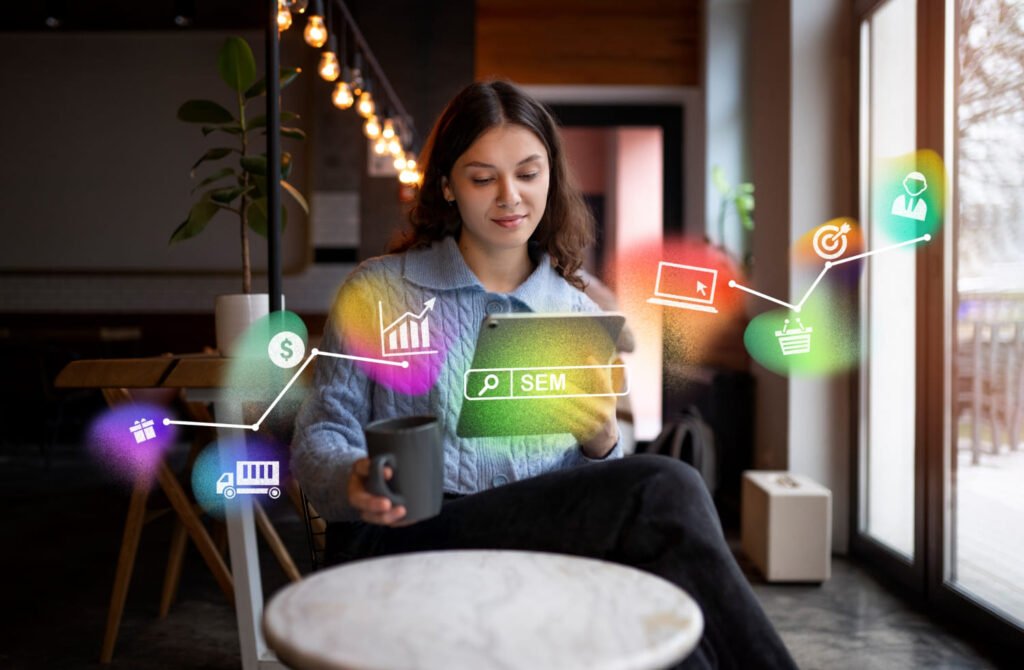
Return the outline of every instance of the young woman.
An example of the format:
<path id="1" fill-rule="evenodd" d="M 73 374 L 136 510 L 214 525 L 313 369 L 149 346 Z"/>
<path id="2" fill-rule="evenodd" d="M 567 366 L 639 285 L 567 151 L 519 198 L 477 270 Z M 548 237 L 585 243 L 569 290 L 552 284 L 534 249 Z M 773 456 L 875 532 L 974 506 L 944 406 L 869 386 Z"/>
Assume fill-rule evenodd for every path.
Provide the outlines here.
<path id="1" fill-rule="evenodd" d="M 612 397 L 587 403 L 571 434 L 498 438 L 457 438 L 456 425 L 462 402 L 462 376 L 470 366 L 478 329 L 485 315 L 503 312 L 598 312 L 585 293 L 578 273 L 592 223 L 578 192 L 572 186 L 556 125 L 545 108 L 508 82 L 473 83 L 454 98 L 437 121 L 424 147 L 425 173 L 418 200 L 410 215 L 411 231 L 392 254 L 364 262 L 342 286 L 321 349 L 372 357 L 386 313 L 420 312 L 429 303 L 437 354 L 417 357 L 412 372 L 319 356 L 314 390 L 298 414 L 291 467 L 315 507 L 328 521 L 328 553 L 334 562 L 411 551 L 464 548 L 499 548 L 560 552 L 616 561 L 655 573 L 681 586 L 700 603 L 705 619 L 704 639 L 682 667 L 793 668 L 793 662 L 761 609 L 725 543 L 712 502 L 698 474 L 684 463 L 657 456 L 622 457 Z M 427 414 L 439 417 L 445 447 L 445 503 L 438 517 L 403 526 L 404 509 L 368 492 L 366 482 L 369 470 L 362 427 L 374 419 Z"/>

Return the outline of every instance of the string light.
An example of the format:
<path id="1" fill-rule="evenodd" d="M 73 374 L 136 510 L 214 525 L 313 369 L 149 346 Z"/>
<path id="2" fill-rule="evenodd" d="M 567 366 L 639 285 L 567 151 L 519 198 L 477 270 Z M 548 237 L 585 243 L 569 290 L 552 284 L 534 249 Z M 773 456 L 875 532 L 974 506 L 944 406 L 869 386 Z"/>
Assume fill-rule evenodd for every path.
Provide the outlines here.
<path id="1" fill-rule="evenodd" d="M 336 85 L 332 94 L 332 101 L 335 106 L 343 110 L 350 108 L 354 103 L 354 98 L 347 82 L 341 81 Z"/>
<path id="2" fill-rule="evenodd" d="M 277 21 L 277 26 L 280 33 L 288 29 L 292 24 L 292 17 L 291 13 L 287 7 L 283 2 L 280 2 L 278 6 Z"/>
<path id="3" fill-rule="evenodd" d="M 357 109 L 358 113 L 364 118 L 368 118 L 374 115 L 376 107 L 372 95 L 368 90 L 364 90 L 360 96 Z"/>
<path id="4" fill-rule="evenodd" d="M 350 83 L 354 97 L 360 97 L 363 92 L 365 84 L 362 74 L 362 54 L 357 50 L 354 56 Z"/>
<path id="5" fill-rule="evenodd" d="M 380 137 L 381 129 L 377 115 L 371 115 L 366 121 L 363 128 L 366 137 L 370 139 L 376 139 Z"/>
<path id="6" fill-rule="evenodd" d="M 332 20 L 330 11 L 324 13 L 324 0 L 278 0 L 278 30 L 282 32 L 292 25 L 295 14 L 307 14 L 303 36 L 306 43 L 317 49 L 324 48 L 319 61 L 318 72 L 323 79 L 334 84 L 331 94 L 332 104 L 343 110 L 353 107 L 364 120 L 363 133 L 373 144 L 374 154 L 392 159 L 401 184 L 417 187 L 422 184 L 423 176 L 417 168 L 415 159 L 406 153 L 396 124 L 391 115 L 396 103 L 403 133 L 411 132 L 406 116 L 366 43 L 343 2 L 335 4 L 342 10 L 340 24 Z M 377 117 L 378 104 L 371 92 L 368 74 L 382 79 L 384 112 Z M 351 22 L 355 44 L 351 62 L 345 44 L 347 30 L 345 20 Z M 365 75 L 364 54 L 373 68 Z M 340 30 L 341 49 L 339 51 L 337 34 L 328 28 Z M 327 10 L 336 8 L 328 5 Z"/>
<path id="7" fill-rule="evenodd" d="M 307 20 L 306 26 L 304 30 L 304 39 L 309 46 L 316 48 L 320 48 L 326 43 L 328 36 L 327 30 L 322 15 L 311 14 Z"/>
<path id="8" fill-rule="evenodd" d="M 319 69 L 320 76 L 327 81 L 334 81 L 340 76 L 340 66 L 336 54 L 330 51 L 326 51 L 322 53 Z"/>

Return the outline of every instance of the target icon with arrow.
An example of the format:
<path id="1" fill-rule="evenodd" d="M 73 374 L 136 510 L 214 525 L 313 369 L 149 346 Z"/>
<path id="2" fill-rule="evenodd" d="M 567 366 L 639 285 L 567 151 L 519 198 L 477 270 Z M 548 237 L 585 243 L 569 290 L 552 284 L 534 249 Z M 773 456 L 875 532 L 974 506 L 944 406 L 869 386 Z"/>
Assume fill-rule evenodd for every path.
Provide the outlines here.
<path id="1" fill-rule="evenodd" d="M 841 257 L 846 251 L 848 247 L 848 240 L 847 235 L 851 229 L 850 225 L 844 222 L 841 226 L 829 224 L 819 227 L 813 236 L 813 247 L 816 254 L 826 260 L 832 260 Z"/>

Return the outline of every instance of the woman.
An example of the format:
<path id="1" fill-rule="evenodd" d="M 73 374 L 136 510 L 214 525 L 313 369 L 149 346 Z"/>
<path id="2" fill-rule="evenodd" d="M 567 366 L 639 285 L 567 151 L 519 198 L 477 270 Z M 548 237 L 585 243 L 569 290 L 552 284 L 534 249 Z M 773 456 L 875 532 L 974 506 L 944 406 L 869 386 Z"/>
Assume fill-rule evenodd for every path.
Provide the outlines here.
<path id="1" fill-rule="evenodd" d="M 704 639 L 683 667 L 794 667 L 728 550 L 707 490 L 692 467 L 656 455 L 621 458 L 613 397 L 592 401 L 571 435 L 460 439 L 454 434 L 462 396 L 461 377 L 470 366 L 477 331 L 485 315 L 500 312 L 597 312 L 578 274 L 592 223 L 578 192 L 572 187 L 555 122 L 542 106 L 506 82 L 473 83 L 454 98 L 435 125 L 424 149 L 425 179 L 410 217 L 411 231 L 391 255 L 364 262 L 343 285 L 322 349 L 372 356 L 376 311 L 383 326 L 386 301 L 392 316 L 430 304 L 432 324 L 445 324 L 436 355 L 417 357 L 418 373 L 399 375 L 392 369 L 319 356 L 314 391 L 298 415 L 291 467 L 314 505 L 328 521 L 328 553 L 336 561 L 411 551 L 464 548 L 499 548 L 546 551 L 583 555 L 635 566 L 673 581 L 699 601 L 706 619 Z M 445 503 L 438 517 L 403 526 L 404 509 L 366 491 L 368 464 L 362 427 L 373 419 L 419 414 L 439 416 L 445 444 Z"/>

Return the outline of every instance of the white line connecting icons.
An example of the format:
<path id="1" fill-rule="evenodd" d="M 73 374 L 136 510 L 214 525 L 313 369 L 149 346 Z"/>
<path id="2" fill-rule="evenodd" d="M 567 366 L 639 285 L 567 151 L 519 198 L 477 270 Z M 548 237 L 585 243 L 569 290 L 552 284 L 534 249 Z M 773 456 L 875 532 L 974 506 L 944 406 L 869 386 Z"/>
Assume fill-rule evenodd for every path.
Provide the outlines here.
<path id="1" fill-rule="evenodd" d="M 314 347 L 306 359 L 260 418 L 254 424 L 234 424 L 210 422 L 197 422 L 174 420 L 163 418 L 163 425 L 175 425 L 246 429 L 254 431 L 258 431 L 262 423 L 287 392 L 313 359 L 318 356 L 324 356 L 405 368 L 409 367 L 409 361 L 393 361 L 321 351 Z"/>
<path id="2" fill-rule="evenodd" d="M 798 303 L 792 304 L 778 299 L 742 285 L 733 280 L 728 281 L 728 286 L 748 293 L 790 309 L 795 312 L 799 312 L 830 268 L 866 257 L 931 240 L 931 235 L 926 234 L 916 238 L 879 249 L 836 260 L 826 260 L 823 269 Z"/>

